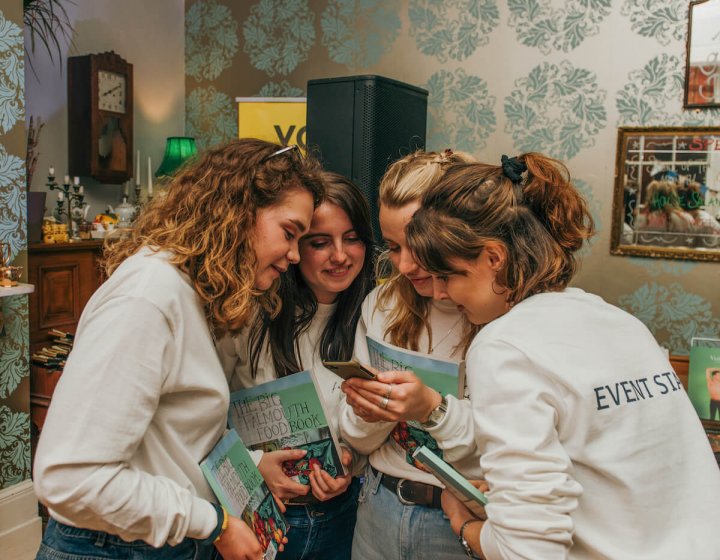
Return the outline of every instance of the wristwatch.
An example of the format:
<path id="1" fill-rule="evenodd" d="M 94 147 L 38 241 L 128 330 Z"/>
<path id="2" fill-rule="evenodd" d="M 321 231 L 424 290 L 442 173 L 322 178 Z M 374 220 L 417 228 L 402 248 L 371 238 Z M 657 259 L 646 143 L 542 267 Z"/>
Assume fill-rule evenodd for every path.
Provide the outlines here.
<path id="1" fill-rule="evenodd" d="M 448 408 L 448 404 L 445 396 L 442 396 L 440 404 L 435 408 L 431 411 L 426 421 L 421 423 L 423 427 L 430 428 L 437 426 L 442 420 L 445 416 Z"/>

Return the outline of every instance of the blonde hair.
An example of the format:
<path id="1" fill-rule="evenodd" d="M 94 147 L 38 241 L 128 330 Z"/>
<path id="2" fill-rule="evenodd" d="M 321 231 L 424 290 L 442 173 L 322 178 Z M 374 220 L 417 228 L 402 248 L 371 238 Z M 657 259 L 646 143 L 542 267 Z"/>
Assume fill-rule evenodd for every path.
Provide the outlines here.
<path id="1" fill-rule="evenodd" d="M 508 303 L 513 304 L 539 292 L 563 290 L 575 274 L 577 267 L 575 254 L 593 233 L 593 222 L 583 198 L 571 183 L 567 169 L 561 162 L 537 153 L 527 153 L 515 159 L 526 167 L 527 179 L 513 181 L 505 173 L 502 167 L 478 163 L 454 165 L 424 196 L 421 207 L 414 215 L 407 227 L 408 244 L 423 267 L 436 274 L 452 273 L 451 259 L 471 260 L 477 258 L 488 241 L 500 242 L 507 252 L 507 261 L 497 277 L 498 286 L 507 288 Z"/>
<path id="2" fill-rule="evenodd" d="M 385 334 L 392 344 L 419 352 L 419 338 L 424 328 L 428 334 L 428 352 L 432 347 L 432 328 L 428 320 L 431 299 L 418 294 L 410 281 L 393 266 L 387 248 L 379 256 L 377 267 L 378 274 L 389 269 L 391 273 L 381 289 L 378 299 L 378 308 L 389 312 Z M 379 188 L 379 205 L 391 209 L 398 209 L 410 203 L 420 200 L 427 190 L 441 180 L 450 165 L 476 161 L 469 154 L 446 150 L 442 152 L 416 151 L 393 163 L 382 178 Z M 478 330 L 463 317 L 463 338 L 458 347 L 465 350 Z"/>
<path id="3" fill-rule="evenodd" d="M 273 155 L 281 146 L 258 139 L 239 139 L 205 152 L 180 170 L 171 181 L 164 195 L 156 197 L 143 210 L 129 236 L 106 247 L 104 266 L 110 276 L 123 260 L 145 246 L 155 251 L 167 250 L 172 254 L 171 262 L 188 275 L 196 292 L 204 305 L 208 323 L 216 333 L 236 332 L 247 322 L 257 304 L 275 314 L 280 306 L 276 284 L 264 294 L 254 288 L 256 259 L 253 236 L 258 209 L 277 204 L 290 190 L 299 189 L 311 192 L 316 207 L 324 195 L 324 189 L 319 177 L 320 167 L 314 159 L 303 159 L 292 151 L 284 154 Z"/>

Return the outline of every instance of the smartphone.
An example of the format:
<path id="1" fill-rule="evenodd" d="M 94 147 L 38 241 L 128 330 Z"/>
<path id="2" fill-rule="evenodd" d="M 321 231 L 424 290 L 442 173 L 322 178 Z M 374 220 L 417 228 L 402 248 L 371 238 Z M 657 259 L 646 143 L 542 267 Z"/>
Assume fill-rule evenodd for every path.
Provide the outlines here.
<path id="1" fill-rule="evenodd" d="M 346 380 L 355 377 L 372 380 L 376 379 L 376 375 L 356 361 L 325 361 L 322 362 L 325 367 L 337 375 Z"/>

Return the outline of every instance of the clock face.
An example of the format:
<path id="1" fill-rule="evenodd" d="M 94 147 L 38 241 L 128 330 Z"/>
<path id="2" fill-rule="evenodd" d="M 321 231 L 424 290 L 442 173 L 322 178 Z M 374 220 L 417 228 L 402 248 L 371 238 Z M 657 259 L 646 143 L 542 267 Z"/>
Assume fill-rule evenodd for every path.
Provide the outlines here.
<path id="1" fill-rule="evenodd" d="M 126 113 L 126 79 L 124 75 L 102 70 L 98 72 L 98 107 L 100 110 L 111 111 L 119 113 Z"/>

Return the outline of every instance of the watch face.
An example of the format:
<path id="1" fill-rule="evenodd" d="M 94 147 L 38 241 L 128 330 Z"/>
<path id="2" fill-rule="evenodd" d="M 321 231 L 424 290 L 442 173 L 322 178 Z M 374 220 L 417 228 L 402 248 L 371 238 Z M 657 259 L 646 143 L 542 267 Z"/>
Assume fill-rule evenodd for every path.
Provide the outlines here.
<path id="1" fill-rule="evenodd" d="M 119 113 L 125 113 L 126 109 L 126 77 L 120 74 L 104 71 L 98 71 L 98 107 L 100 110 L 111 111 Z"/>

